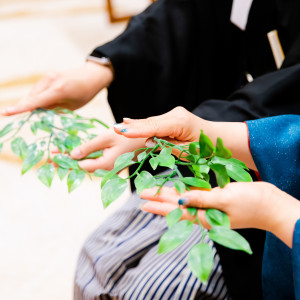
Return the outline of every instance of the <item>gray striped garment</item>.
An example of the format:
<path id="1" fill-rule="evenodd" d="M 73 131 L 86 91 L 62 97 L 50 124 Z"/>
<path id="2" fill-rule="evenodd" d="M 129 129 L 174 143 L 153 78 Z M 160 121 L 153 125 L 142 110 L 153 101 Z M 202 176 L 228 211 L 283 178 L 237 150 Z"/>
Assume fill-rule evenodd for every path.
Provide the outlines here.
<path id="1" fill-rule="evenodd" d="M 75 277 L 74 300 L 115 299 L 203 299 L 230 299 L 223 278 L 219 257 L 212 242 L 208 238 L 204 241 L 212 246 L 215 256 L 214 267 L 207 285 L 202 284 L 191 272 L 187 265 L 187 254 L 190 248 L 201 240 L 201 231 L 196 224 L 192 236 L 182 245 L 169 253 L 157 255 L 158 241 L 167 228 L 165 218 L 144 212 L 140 208 L 142 200 L 134 193 L 127 203 L 115 213 L 88 238 L 84 245 L 79 258 Z"/>

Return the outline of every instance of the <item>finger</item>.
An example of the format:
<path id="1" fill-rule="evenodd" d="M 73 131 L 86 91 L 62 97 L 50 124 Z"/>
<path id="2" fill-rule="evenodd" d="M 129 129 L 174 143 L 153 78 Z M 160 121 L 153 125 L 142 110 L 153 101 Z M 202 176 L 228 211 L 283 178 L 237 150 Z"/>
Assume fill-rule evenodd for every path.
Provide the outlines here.
<path id="1" fill-rule="evenodd" d="M 194 190 L 183 193 L 182 197 L 179 200 L 179 204 L 192 207 L 196 207 L 201 209 L 210 208 L 220 208 L 219 199 L 223 195 L 220 195 L 220 190 L 219 188 L 215 188 L 210 191 L 200 190 Z"/>
<path id="2" fill-rule="evenodd" d="M 165 216 L 172 211 L 178 208 L 178 205 L 170 203 L 164 203 L 152 201 L 148 201 L 150 202 L 146 202 L 142 207 L 142 210 L 146 211 L 151 213 L 160 215 Z M 183 214 L 182 215 L 181 220 L 187 220 L 194 221 L 195 219 L 195 217 L 190 215 L 187 210 L 188 209 L 182 209 Z"/>
<path id="3" fill-rule="evenodd" d="M 13 106 L 12 106 L 5 108 L 1 111 L 2 115 L 7 116 L 18 114 L 30 111 L 32 111 L 38 108 L 49 108 L 49 106 L 53 105 L 53 103 L 57 101 L 56 97 L 58 96 L 53 93 L 43 93 L 37 96 L 27 96 L 21 99 L 18 103 Z"/>
<path id="4" fill-rule="evenodd" d="M 107 147 L 110 140 L 109 136 L 105 134 L 102 135 L 91 140 L 75 148 L 71 153 L 71 158 L 74 159 L 81 159 L 87 156 L 91 153 L 101 150 Z"/>
<path id="5" fill-rule="evenodd" d="M 160 215 L 165 216 L 170 212 L 177 208 L 178 206 L 179 205 L 168 203 L 164 203 L 149 201 L 142 206 L 142 210 L 146 211 L 151 213 Z"/>
<path id="6" fill-rule="evenodd" d="M 205 214 L 206 211 L 201 209 L 198 209 L 197 213 L 198 217 L 198 218 L 203 226 L 207 229 L 211 229 L 211 227 L 209 223 L 208 223 L 206 219 Z"/>
<path id="7" fill-rule="evenodd" d="M 155 188 L 147 189 L 143 190 L 140 196 L 143 199 L 155 201 L 160 202 L 166 202 L 176 204 L 178 207 L 178 200 L 180 196 L 176 189 L 174 188 L 169 187 L 165 187 L 161 188 L 160 192 L 157 194 L 159 187 L 153 187 Z"/>

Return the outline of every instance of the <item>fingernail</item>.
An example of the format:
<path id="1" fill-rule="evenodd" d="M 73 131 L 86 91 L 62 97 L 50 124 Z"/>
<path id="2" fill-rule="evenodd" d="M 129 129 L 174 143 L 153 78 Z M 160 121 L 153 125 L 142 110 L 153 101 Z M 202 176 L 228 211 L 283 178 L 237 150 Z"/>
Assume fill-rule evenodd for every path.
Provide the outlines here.
<path id="1" fill-rule="evenodd" d="M 113 126 L 117 128 L 123 127 L 123 123 L 115 123 Z"/>
<path id="2" fill-rule="evenodd" d="M 123 133 L 129 131 L 125 128 L 120 131 Z"/>
<path id="3" fill-rule="evenodd" d="M 79 149 L 75 149 L 71 152 L 71 156 L 76 159 L 80 159 L 83 158 L 83 155 Z"/>
<path id="4" fill-rule="evenodd" d="M 155 147 L 157 143 L 156 142 L 152 140 L 148 140 L 147 142 L 146 140 L 145 146 L 149 148 L 151 148 Z"/>
<path id="5" fill-rule="evenodd" d="M 185 205 L 189 204 L 189 202 L 188 198 L 181 198 L 178 200 L 178 204 L 181 205 Z"/>
<path id="6" fill-rule="evenodd" d="M 123 120 L 124 122 L 129 121 L 132 119 L 130 118 L 124 117 Z"/>

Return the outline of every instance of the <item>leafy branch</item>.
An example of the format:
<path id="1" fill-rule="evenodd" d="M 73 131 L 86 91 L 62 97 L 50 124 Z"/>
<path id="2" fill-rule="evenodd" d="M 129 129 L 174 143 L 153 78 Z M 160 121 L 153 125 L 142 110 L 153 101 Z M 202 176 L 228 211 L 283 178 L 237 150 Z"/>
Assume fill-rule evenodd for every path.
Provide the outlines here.
<path id="1" fill-rule="evenodd" d="M 102 177 L 101 186 L 101 198 L 105 208 L 118 198 L 127 189 L 127 179 L 134 178 L 134 183 L 138 194 L 144 189 L 158 186 L 158 192 L 168 182 L 172 182 L 179 194 L 192 188 L 211 190 L 210 179 L 212 171 L 215 175 L 218 185 L 222 188 L 232 180 L 248 182 L 252 180 L 245 163 L 233 158 L 230 150 L 224 147 L 222 139 L 218 138 L 214 147 L 212 141 L 201 131 L 199 141 L 184 145 L 176 145 L 162 139 L 154 138 L 157 144 L 152 148 L 144 148 L 121 155 L 116 160 L 112 171 L 96 170 L 93 175 L 97 177 Z M 68 156 L 74 148 L 97 136 L 88 132 L 97 124 L 109 128 L 106 124 L 99 120 L 85 118 L 69 110 L 63 109 L 48 110 L 38 109 L 27 115 L 24 119 L 9 123 L 0 132 L 0 153 L 5 142 L 11 142 L 11 150 L 22 159 L 22 176 L 46 157 L 43 164 L 37 170 L 38 179 L 49 188 L 56 173 L 52 161 L 56 163 L 58 176 L 62 181 L 67 175 L 67 182 L 69 193 L 79 186 L 88 172 L 78 166 L 78 161 L 72 159 Z M 173 250 L 182 244 L 191 236 L 195 224 L 201 227 L 203 236 L 201 242 L 191 248 L 188 255 L 188 264 L 194 275 L 203 282 L 207 282 L 212 269 L 214 256 L 211 246 L 204 242 L 206 236 L 215 242 L 229 248 L 252 253 L 249 243 L 238 233 L 230 229 L 229 217 L 217 209 L 206 209 L 206 219 L 212 228 L 208 231 L 203 228 L 198 218 L 196 208 L 186 208 L 194 221 L 185 220 L 181 221 L 183 212 L 180 206 L 167 215 L 166 220 L 169 229 L 163 234 L 159 242 L 158 253 L 165 253 Z M 27 144 L 20 134 L 24 126 L 28 126 L 35 137 L 40 130 L 46 135 L 36 138 L 33 143 Z M 142 168 L 147 161 L 154 171 L 160 166 L 171 170 L 168 174 L 153 175 Z M 134 164 L 137 165 L 135 172 L 125 179 L 118 176 L 120 171 Z M 62 152 L 50 159 L 50 148 L 53 144 Z M 184 166 L 190 170 L 191 175 L 185 178 L 181 173 L 178 166 Z M 93 159 L 102 156 L 102 150 L 90 154 L 87 158 Z M 180 153 L 178 157 L 172 155 L 173 149 Z"/>
<path id="2" fill-rule="evenodd" d="M 138 194 L 145 189 L 159 186 L 158 192 L 168 182 L 172 182 L 180 195 L 186 190 L 193 188 L 211 190 L 210 179 L 211 170 L 215 175 L 218 185 L 222 188 L 232 180 L 247 182 L 253 181 L 246 166 L 243 162 L 233 158 L 230 150 L 224 147 L 222 139 L 218 138 L 215 147 L 210 139 L 201 131 L 199 141 L 184 145 L 176 145 L 162 139 L 154 138 L 157 144 L 152 148 L 144 148 L 119 156 L 115 163 L 113 171 L 98 170 L 93 174 L 103 178 L 101 184 L 102 191 L 101 198 L 105 208 L 121 195 L 126 188 L 126 180 L 117 176 L 118 172 L 127 167 L 136 164 L 136 171 L 126 179 L 135 177 L 134 182 Z M 213 266 L 214 258 L 211 246 L 204 242 L 206 235 L 215 242 L 232 249 L 245 251 L 248 255 L 252 253 L 249 243 L 238 233 L 230 229 L 229 217 L 223 212 L 216 209 L 206 209 L 206 219 L 212 228 L 207 231 L 202 225 L 198 218 L 196 208 L 186 208 L 194 221 L 182 220 L 183 210 L 179 206 L 165 217 L 169 228 L 160 238 L 158 250 L 159 254 L 166 253 L 175 249 L 187 240 L 191 235 L 195 224 L 201 227 L 203 236 L 202 241 L 191 248 L 188 255 L 188 264 L 193 274 L 203 282 L 207 282 Z M 171 170 L 169 174 L 155 175 L 141 169 L 147 160 L 154 171 L 159 166 L 165 167 Z M 192 175 L 184 178 L 178 168 L 179 164 L 187 167 Z M 178 159 L 172 155 L 173 149 L 180 152 Z"/>
<path id="3" fill-rule="evenodd" d="M 87 119 L 70 110 L 58 108 L 53 110 L 37 109 L 24 117 L 8 124 L 0 131 L 0 153 L 5 143 L 10 142 L 13 153 L 23 160 L 21 171 L 23 175 L 35 166 L 43 162 L 36 172 L 39 180 L 48 187 L 50 187 L 55 175 L 55 168 L 52 163 L 52 161 L 58 165 L 57 172 L 58 176 L 62 181 L 67 175 L 67 183 L 69 192 L 71 192 L 81 184 L 86 174 L 91 175 L 85 170 L 80 168 L 77 161 L 64 154 L 70 154 L 73 149 L 86 141 L 97 136 L 88 132 L 91 129 L 99 125 L 108 128 L 108 125 L 97 119 Z M 21 134 L 24 127 L 29 127 L 34 137 L 41 131 L 45 133 L 42 137 L 37 137 L 32 143 L 27 144 Z M 51 146 L 56 146 L 61 153 L 51 158 Z M 96 158 L 102 156 L 102 150 L 89 154 L 88 158 Z"/>

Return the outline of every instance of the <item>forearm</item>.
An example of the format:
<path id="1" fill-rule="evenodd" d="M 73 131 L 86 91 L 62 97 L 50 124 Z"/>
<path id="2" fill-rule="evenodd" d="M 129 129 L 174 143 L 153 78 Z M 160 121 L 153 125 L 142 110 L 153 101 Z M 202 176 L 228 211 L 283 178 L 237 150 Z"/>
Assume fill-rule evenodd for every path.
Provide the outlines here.
<path id="1" fill-rule="evenodd" d="M 296 222 L 300 217 L 300 203 L 297 199 L 278 189 L 277 188 L 272 197 L 274 199 L 269 199 L 275 209 L 271 208 L 270 211 L 274 210 L 274 213 L 270 213 L 269 217 L 270 221 L 266 222 L 266 228 L 262 228 L 271 232 L 275 235 L 288 246 L 292 249 L 293 240 L 293 236 Z"/>
<path id="2" fill-rule="evenodd" d="M 212 122 L 198 118 L 197 125 L 199 133 L 202 128 L 204 132 L 215 144 L 218 137 L 220 137 L 223 141 L 225 146 L 230 149 L 232 153 L 234 158 L 238 159 L 244 162 L 250 169 L 257 170 L 254 162 L 249 148 L 248 137 L 248 132 L 246 123 L 236 122 Z"/>

